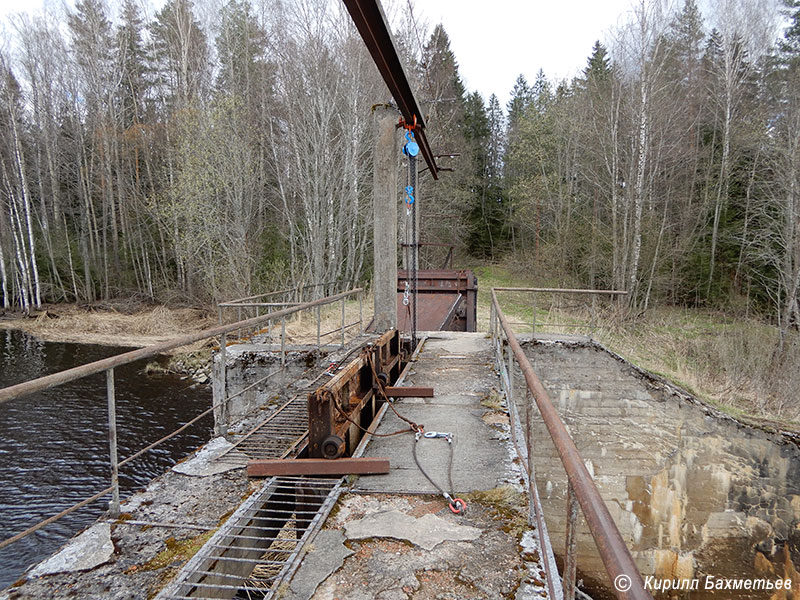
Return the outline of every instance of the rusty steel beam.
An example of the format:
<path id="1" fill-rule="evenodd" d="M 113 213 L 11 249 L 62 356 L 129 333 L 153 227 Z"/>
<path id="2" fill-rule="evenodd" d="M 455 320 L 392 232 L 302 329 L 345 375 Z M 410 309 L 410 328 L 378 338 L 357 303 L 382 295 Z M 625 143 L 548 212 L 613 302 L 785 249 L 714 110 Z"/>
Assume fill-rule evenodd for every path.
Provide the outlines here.
<path id="1" fill-rule="evenodd" d="M 344 0 L 345 5 L 386 85 L 396 102 L 405 122 L 411 125 L 417 123 L 413 131 L 423 157 L 434 179 L 438 180 L 438 167 L 425 133 L 425 120 L 401 61 L 397 53 L 395 45 L 379 0 Z"/>
<path id="2" fill-rule="evenodd" d="M 434 397 L 434 391 L 432 387 L 399 387 L 387 386 L 384 391 L 388 397 Z"/>
<path id="3" fill-rule="evenodd" d="M 496 292 L 492 288 L 492 303 L 510 346 L 560 458 L 568 478 L 568 482 L 575 494 L 610 580 L 615 585 L 614 592 L 619 600 L 652 600 L 652 596 L 645 589 L 642 577 L 625 543 L 582 458 L 543 385 L 539 379 L 516 338 L 498 302 Z"/>
<path id="4" fill-rule="evenodd" d="M 340 458 L 332 460 L 324 459 L 259 459 L 249 461 L 247 465 L 247 477 L 283 476 L 292 475 L 334 475 L 338 476 L 352 474 L 388 474 L 390 469 L 390 460 L 386 458 L 367 457 L 369 458 Z"/>

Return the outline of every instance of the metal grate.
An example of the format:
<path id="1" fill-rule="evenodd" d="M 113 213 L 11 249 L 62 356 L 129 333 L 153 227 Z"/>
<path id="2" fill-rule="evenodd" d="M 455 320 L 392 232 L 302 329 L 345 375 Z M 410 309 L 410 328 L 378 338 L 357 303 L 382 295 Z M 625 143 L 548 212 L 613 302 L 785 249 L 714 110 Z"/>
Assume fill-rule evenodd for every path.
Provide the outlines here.
<path id="1" fill-rule="evenodd" d="M 332 479 L 289 477 L 273 477 L 239 507 L 236 511 L 183 568 L 173 583 L 160 593 L 158 598 L 188 600 L 229 598 L 268 599 L 274 597 L 282 583 L 289 580 L 301 562 L 301 550 L 322 524 L 340 495 L 343 479 Z"/>
<path id="2" fill-rule="evenodd" d="M 308 431 L 307 392 L 304 391 L 297 394 L 267 418 L 234 443 L 232 447 L 216 459 L 218 461 L 243 465 L 250 459 L 281 458 L 296 456 L 307 436 Z"/>

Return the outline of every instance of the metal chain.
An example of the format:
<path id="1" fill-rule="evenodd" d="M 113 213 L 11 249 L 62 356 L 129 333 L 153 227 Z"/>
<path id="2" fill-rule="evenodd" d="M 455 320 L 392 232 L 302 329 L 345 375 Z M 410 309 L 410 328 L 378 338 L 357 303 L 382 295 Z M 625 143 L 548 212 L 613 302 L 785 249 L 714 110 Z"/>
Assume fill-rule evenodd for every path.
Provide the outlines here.
<path id="1" fill-rule="evenodd" d="M 415 156 L 409 156 L 409 172 L 410 186 L 414 189 L 415 200 L 411 208 L 412 233 L 411 248 L 412 252 L 411 265 L 411 278 L 413 305 L 411 313 L 411 351 L 413 352 L 417 345 L 417 272 L 418 250 L 416 210 L 419 194 L 417 188 L 417 169 Z"/>

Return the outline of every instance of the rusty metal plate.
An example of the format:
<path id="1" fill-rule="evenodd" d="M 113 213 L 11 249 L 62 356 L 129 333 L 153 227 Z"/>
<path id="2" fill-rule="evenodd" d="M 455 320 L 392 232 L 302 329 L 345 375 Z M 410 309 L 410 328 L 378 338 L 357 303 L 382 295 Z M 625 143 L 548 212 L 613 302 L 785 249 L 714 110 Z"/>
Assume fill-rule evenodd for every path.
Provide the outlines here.
<path id="1" fill-rule="evenodd" d="M 417 331 L 440 331 L 444 326 L 448 318 L 454 311 L 456 303 L 460 301 L 462 297 L 456 290 L 451 293 L 423 294 L 417 294 L 418 303 L 417 312 Z M 398 329 L 402 331 L 411 331 L 411 317 L 407 306 L 403 305 L 403 294 L 399 292 L 397 300 Z"/>
<path id="2" fill-rule="evenodd" d="M 255 477 L 298 475 L 337 475 L 360 474 L 388 474 L 390 469 L 390 462 L 388 458 L 370 458 L 342 458 L 330 460 L 326 459 L 262 459 L 249 461 L 247 467 L 247 477 Z"/>

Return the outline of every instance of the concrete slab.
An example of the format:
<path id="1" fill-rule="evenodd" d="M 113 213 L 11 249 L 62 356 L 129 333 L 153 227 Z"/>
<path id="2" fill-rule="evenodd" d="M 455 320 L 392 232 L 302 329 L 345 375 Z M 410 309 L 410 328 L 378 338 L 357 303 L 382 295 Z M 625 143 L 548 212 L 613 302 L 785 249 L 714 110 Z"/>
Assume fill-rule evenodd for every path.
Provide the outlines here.
<path id="1" fill-rule="evenodd" d="M 434 398 L 402 399 L 393 404 L 400 414 L 424 426 L 426 431 L 448 432 L 454 434 L 452 477 L 456 494 L 494 488 L 506 482 L 509 458 L 505 445 L 497 442 L 501 438 L 499 432 L 482 418 L 490 411 L 480 403 L 500 384 L 492 366 L 491 340 L 483 333 L 433 332 L 427 340 L 411 374 L 406 379 L 406 385 L 433 386 Z M 437 493 L 436 489 L 422 474 L 413 459 L 414 436 L 410 434 L 388 437 L 375 437 L 370 442 L 364 456 L 390 457 L 391 471 L 388 475 L 362 476 L 356 483 L 356 488 L 367 491 Z M 448 470 L 450 450 L 445 439 L 421 439 L 417 444 L 418 459 L 431 478 L 449 493 Z M 389 409 L 378 429 L 378 433 L 388 433 L 408 427 Z"/>
<path id="2" fill-rule="evenodd" d="M 374 538 L 391 538 L 399 540 L 406 540 L 426 550 L 431 550 L 444 541 L 473 541 L 481 535 L 481 530 L 475 527 L 461 525 L 449 522 L 433 514 L 427 514 L 419 519 L 396 510 L 371 514 L 359 520 L 348 522 L 345 527 L 345 533 L 348 539 L 355 540 Z"/>
<path id="3" fill-rule="evenodd" d="M 339 530 L 322 530 L 314 538 L 310 548 L 297 572 L 293 578 L 289 589 L 283 597 L 287 600 L 307 600 L 312 597 L 318 586 L 341 567 L 348 556 L 355 553 L 344 545 L 345 535 Z"/>
<path id="4" fill-rule="evenodd" d="M 114 553 L 114 547 L 111 537 L 111 526 L 107 523 L 97 523 L 71 541 L 56 554 L 36 566 L 28 573 L 28 577 L 39 577 L 59 573 L 69 573 L 90 570 L 109 561 Z"/>
<path id="5" fill-rule="evenodd" d="M 200 477 L 218 474 L 237 469 L 243 469 L 247 461 L 247 456 L 235 450 L 231 450 L 226 457 L 232 459 L 224 462 L 215 460 L 234 445 L 220 436 L 212 440 L 196 453 L 194 457 L 173 466 L 172 470 L 185 475 Z M 234 462 L 237 457 L 242 460 Z"/>

